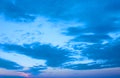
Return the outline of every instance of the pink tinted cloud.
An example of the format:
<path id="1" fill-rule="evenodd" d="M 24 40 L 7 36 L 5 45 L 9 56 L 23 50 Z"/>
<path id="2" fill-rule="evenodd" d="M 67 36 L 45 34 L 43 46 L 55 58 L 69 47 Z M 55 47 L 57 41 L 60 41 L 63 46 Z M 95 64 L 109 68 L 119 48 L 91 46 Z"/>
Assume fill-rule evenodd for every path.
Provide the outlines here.
<path id="1" fill-rule="evenodd" d="M 0 69 L 0 75 L 9 76 L 22 76 L 26 78 L 30 76 L 29 75 L 28 73 L 20 72 L 13 70 L 9 70 L 1 68 Z"/>

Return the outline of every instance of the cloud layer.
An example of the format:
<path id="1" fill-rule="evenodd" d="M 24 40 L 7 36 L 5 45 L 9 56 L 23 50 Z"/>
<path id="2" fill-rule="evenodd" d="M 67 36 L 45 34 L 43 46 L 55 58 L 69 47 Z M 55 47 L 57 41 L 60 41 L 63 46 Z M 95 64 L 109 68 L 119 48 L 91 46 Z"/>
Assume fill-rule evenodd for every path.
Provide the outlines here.
<path id="1" fill-rule="evenodd" d="M 29 77 L 33 77 L 37 76 L 37 78 L 43 74 L 45 74 L 49 75 L 49 71 L 52 72 L 51 76 L 58 70 L 62 70 L 61 74 L 66 71 L 69 73 L 70 70 L 75 70 L 72 72 L 76 72 L 84 70 L 86 71 L 91 70 L 99 71 L 98 70 L 109 68 L 107 69 L 115 70 L 113 68 L 119 69 L 120 65 L 120 48 L 119 50 L 120 42 L 120 0 L 64 0 L 46 0 L 48 1 L 42 0 L 0 0 L 0 19 L 1 17 L 0 24 L 1 22 L 0 31 L 0 64 L 0 68 L 17 72 L 22 73 L 22 76 Z M 79 78 L 83 76 L 78 75 L 73 75 L 70 77 L 74 77 Z M 110 76 L 113 77 L 119 77 L 119 75 L 117 74 Z M 93 77 L 101 77 L 99 75 Z M 9 75 L 8 78 L 12 78 Z M 89 78 L 87 75 L 85 78 Z M 106 71 L 105 69 L 101 71 Z M 1 75 L 0 78 L 4 76 Z M 4 77 L 7 78 L 7 76 Z M 89 76 L 92 77 L 94 76 Z"/>

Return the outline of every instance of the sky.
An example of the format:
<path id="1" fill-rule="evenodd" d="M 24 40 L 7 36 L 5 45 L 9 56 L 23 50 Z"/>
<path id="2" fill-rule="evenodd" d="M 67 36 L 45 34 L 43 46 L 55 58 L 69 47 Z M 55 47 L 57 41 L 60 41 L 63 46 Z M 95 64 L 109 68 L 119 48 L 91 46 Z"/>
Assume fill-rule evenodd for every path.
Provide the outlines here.
<path id="1" fill-rule="evenodd" d="M 120 78 L 120 0 L 0 0 L 0 78 Z"/>

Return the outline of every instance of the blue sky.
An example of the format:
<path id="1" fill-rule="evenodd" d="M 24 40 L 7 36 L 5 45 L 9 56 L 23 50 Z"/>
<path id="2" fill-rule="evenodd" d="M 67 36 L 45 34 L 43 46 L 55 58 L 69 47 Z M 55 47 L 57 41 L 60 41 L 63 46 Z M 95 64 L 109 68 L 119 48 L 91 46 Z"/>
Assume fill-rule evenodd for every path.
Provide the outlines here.
<path id="1" fill-rule="evenodd" d="M 0 0 L 0 78 L 119 78 L 120 76 L 120 0 L 46 0 Z"/>

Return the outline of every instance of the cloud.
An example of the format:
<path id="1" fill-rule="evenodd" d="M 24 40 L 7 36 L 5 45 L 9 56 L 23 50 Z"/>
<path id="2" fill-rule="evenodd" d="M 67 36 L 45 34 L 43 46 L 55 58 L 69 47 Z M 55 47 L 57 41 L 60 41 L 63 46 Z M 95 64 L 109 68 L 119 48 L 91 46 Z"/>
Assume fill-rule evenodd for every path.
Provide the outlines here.
<path id="1" fill-rule="evenodd" d="M 65 28 L 67 29 L 63 32 L 61 33 L 67 36 L 71 36 L 74 38 L 70 41 L 77 42 L 89 42 L 98 43 L 105 40 L 108 41 L 112 40 L 108 34 L 111 33 L 115 33 L 120 31 L 120 25 L 119 27 L 120 23 L 119 24 L 120 20 L 119 22 L 120 19 L 117 17 L 111 16 L 111 17 L 104 19 L 104 17 L 101 17 L 101 21 L 94 21 L 94 20 L 88 23 L 87 21 L 86 24 L 84 27 L 79 26 L 75 27 L 71 27 Z M 117 20 L 117 24 L 116 22 Z"/>
<path id="2" fill-rule="evenodd" d="M 54 0 L 50 0 L 46 1 L 42 0 L 41 1 L 35 0 L 36 1 L 30 0 L 25 0 L 27 1 L 21 0 L 22 1 L 16 0 L 13 2 L 13 0 L 1 0 L 0 3 L 1 7 L 0 5 L 0 12 L 5 15 L 6 18 L 8 19 L 12 18 L 12 20 L 15 19 L 17 19 L 17 21 L 29 21 L 34 19 L 36 15 L 43 15 L 47 16 L 54 15 L 60 12 L 60 7 L 62 12 L 63 8 L 64 10 L 64 6 L 59 5 L 61 6 L 58 5 L 65 2 L 58 1 L 58 2 Z M 59 9 L 59 10 L 57 9 L 58 7 Z M 52 6 L 51 4 L 52 2 Z"/>
<path id="3" fill-rule="evenodd" d="M 43 59 L 46 60 L 46 64 L 49 66 L 56 67 L 56 66 L 60 66 L 65 62 L 69 60 L 69 56 L 68 58 L 69 54 L 70 51 L 69 50 L 60 48 L 45 44 L 41 44 L 36 42 L 37 43 L 27 44 L 22 45 L 24 46 L 13 44 L 1 44 L 0 47 L 6 51 L 8 52 L 11 51 L 15 51 L 15 52 L 23 54 L 29 56 L 33 58 L 39 59 Z"/>
<path id="4" fill-rule="evenodd" d="M 44 66 L 46 61 L 45 60 L 37 59 L 32 58 L 23 54 L 16 53 L 14 52 L 10 52 L 0 51 L 0 57 L 7 60 L 14 62 L 24 67 L 33 67 L 35 65 L 43 65 Z M 14 58 L 15 58 L 15 59 L 14 60 Z M 24 60 L 24 61 L 23 62 L 23 60 Z"/>
<path id="5" fill-rule="evenodd" d="M 97 34 L 95 35 L 81 35 L 77 37 L 72 40 L 74 42 L 91 42 L 96 43 L 101 42 L 105 40 L 111 40 L 112 38 L 107 35 L 101 35 Z"/>
<path id="6" fill-rule="evenodd" d="M 77 60 L 77 61 L 81 61 L 80 59 L 76 59 L 69 56 L 75 55 L 74 54 L 74 52 L 69 51 L 69 50 L 56 47 L 53 46 L 48 44 L 41 44 L 36 42 L 36 43 L 20 45 L 14 44 L 0 44 L 1 49 L 2 49 L 7 52 L 9 52 L 13 51 L 17 53 L 23 54 L 36 59 L 42 59 L 46 60 L 46 65 L 49 67 L 59 67 L 71 69 L 78 70 L 95 69 L 106 68 L 115 67 L 119 67 L 119 65 L 120 65 L 118 61 L 120 61 L 119 58 L 120 57 L 119 54 L 119 44 L 109 45 L 108 43 L 105 47 L 105 44 L 104 46 L 99 44 L 97 45 L 98 44 L 89 45 L 89 47 L 83 49 L 82 52 L 82 56 L 89 58 L 87 59 L 92 59 L 93 61 L 83 64 L 80 62 L 79 62 L 76 64 L 72 63 L 68 64 L 66 63 L 69 62 L 73 61 L 73 62 Z M 41 66 L 34 66 L 30 68 L 28 68 L 30 69 L 25 71 L 25 72 L 29 72 L 35 74 L 40 73 L 41 68 L 42 70 Z M 43 66 L 43 70 L 48 68 L 44 68 L 44 66 Z M 36 71 L 36 73 L 33 72 Z"/>
<path id="7" fill-rule="evenodd" d="M 10 60 L 5 60 L 1 58 L 0 57 L 0 61 L 1 65 L 0 63 L 0 68 L 13 69 L 17 70 L 18 69 L 22 69 L 23 67 L 19 65 L 14 62 L 8 61 Z"/>
<path id="8" fill-rule="evenodd" d="M 78 27 L 70 27 L 67 29 L 65 29 L 67 30 L 61 33 L 67 36 L 71 36 L 74 38 L 69 41 L 72 42 L 84 42 L 99 43 L 104 41 L 106 41 L 104 40 L 109 41 L 113 39 L 107 34 L 113 32 L 118 32 L 119 30 L 119 28 L 115 27 L 117 28 L 111 28 L 111 26 L 109 30 L 109 26 L 105 26 L 104 28 L 104 24 L 102 27 L 102 25 L 100 26 L 95 26 L 97 27 L 90 26 L 92 27 L 87 26 L 86 28 Z"/>
<path id="9" fill-rule="evenodd" d="M 116 32 L 120 30 L 119 23 L 118 24 L 114 22 L 116 21 L 114 20 L 109 19 L 105 21 L 103 20 L 105 19 L 101 19 L 105 22 L 101 22 L 99 21 L 94 23 L 93 25 L 89 24 L 88 24 L 83 27 L 77 26 L 79 27 L 68 27 L 65 32 L 62 33 L 69 36 L 74 36 L 83 34 L 84 33 L 90 33 L 101 34 L 106 35 L 108 33 L 112 32 Z"/>
<path id="10" fill-rule="evenodd" d="M 87 45 L 87 46 L 86 48 L 82 48 L 82 51 L 81 48 L 76 48 L 79 50 L 81 50 L 81 56 L 88 57 L 86 58 L 91 59 L 95 61 L 90 63 L 84 64 L 75 64 L 67 65 L 64 67 L 73 69 L 78 70 L 93 69 L 108 68 L 120 67 L 120 62 L 119 64 L 120 60 L 119 61 L 120 57 L 120 52 L 119 54 L 120 48 L 119 49 L 120 44 L 118 43 L 120 43 L 119 39 L 116 40 L 110 43 L 105 44 L 101 44 L 99 43 L 91 45 Z"/>
<path id="11" fill-rule="evenodd" d="M 36 75 L 36 76 L 41 73 L 42 73 L 43 70 L 47 69 L 47 66 L 43 66 L 39 65 L 40 66 L 35 66 L 31 67 L 27 70 L 21 71 L 27 73 L 28 73 L 32 75 Z"/>
<path id="12" fill-rule="evenodd" d="M 90 0 L 92 1 L 86 0 L 70 0 L 72 1 L 66 0 L 50 0 L 46 1 L 42 0 L 13 0 L 1 0 L 0 12 L 2 13 L 8 18 L 23 20 L 35 20 L 33 19 L 37 16 L 42 16 L 50 18 L 53 18 L 50 20 L 58 19 L 67 20 L 75 20 L 88 21 L 97 22 L 101 21 L 101 18 L 105 18 L 110 15 L 113 14 L 118 13 L 119 11 L 120 6 L 119 5 L 120 2 L 117 0 L 105 0 L 107 1 L 101 0 L 102 1 L 94 0 Z"/>
<path id="13" fill-rule="evenodd" d="M 102 0 L 98 1 L 98 0 L 87 1 L 89 0 L 82 1 L 80 0 L 80 2 L 76 3 L 76 5 L 71 6 L 71 10 L 70 8 L 68 12 L 67 12 L 69 16 L 72 16 L 80 21 L 78 22 L 82 22 L 81 21 L 85 23 L 84 27 L 79 26 L 75 27 L 72 26 L 67 28 L 62 34 L 67 35 L 65 36 L 70 36 L 75 37 L 71 40 L 74 42 L 85 42 L 102 43 L 103 40 L 109 41 L 113 39 L 109 37 L 108 34 L 111 33 L 119 32 L 120 30 L 120 20 L 119 16 L 120 16 L 119 14 L 120 10 L 119 11 L 120 5 L 119 7 L 120 1 L 116 0 L 112 1 L 114 0 L 105 0 L 107 1 Z M 87 34 L 90 33 L 94 33 L 91 35 L 85 35 L 87 32 Z M 70 14 L 72 15 L 69 15 Z"/>
<path id="14" fill-rule="evenodd" d="M 48 67 L 56 68 L 71 69 L 78 71 L 76 70 L 85 70 L 98 69 L 105 68 L 120 67 L 120 63 L 119 57 L 120 59 L 119 46 L 120 46 L 119 42 L 119 35 L 116 36 L 116 33 L 119 34 L 120 28 L 120 1 L 118 0 L 84 0 L 46 0 L 48 1 L 42 0 L 0 0 L 0 15 L 6 19 L 12 21 L 16 21 L 16 23 L 14 24 L 5 20 L 6 21 L 1 21 L 1 28 L 3 33 L 1 35 L 5 37 L 1 38 L 0 49 L 2 49 L 1 56 L 0 61 L 3 65 L 0 65 L 1 68 L 11 69 L 15 69 L 16 70 L 21 68 L 20 64 L 24 67 L 29 65 L 29 69 L 24 71 L 24 70 L 21 72 L 30 73 L 34 75 L 37 75 L 43 71 L 48 69 Z M 44 60 L 44 62 L 46 66 L 38 66 L 40 65 L 40 61 L 37 60 Z M 16 60 L 20 57 L 22 57 L 22 59 L 26 59 L 23 61 L 28 61 L 29 62 L 18 61 Z M 26 23 L 22 24 L 17 22 L 17 21 L 30 22 L 35 21 L 32 23 Z M 84 26 L 78 25 L 76 24 L 82 23 L 80 22 L 84 23 Z M 70 25 L 72 24 L 71 22 L 76 23 L 75 26 Z M 93 60 L 89 62 L 88 60 L 84 60 L 84 57 L 89 60 Z M 69 50 L 67 49 L 60 48 L 60 47 L 69 48 Z M 7 57 L 10 54 L 11 59 L 7 58 Z M 12 43 L 8 43 L 10 38 L 11 42 Z M 37 31 L 41 31 L 38 35 Z M 14 59 L 14 57 L 18 57 L 18 58 Z M 45 44 L 47 43 L 52 43 L 50 44 Z M 6 60 L 2 58 L 6 58 L 7 60 Z M 65 30 L 65 32 L 62 31 Z M 57 20 L 58 22 L 55 21 Z M 59 46 L 54 46 L 57 45 Z"/>
<path id="15" fill-rule="evenodd" d="M 97 44 L 93 44 L 95 45 L 90 46 L 82 51 L 82 55 L 88 57 L 90 59 L 99 60 L 103 60 L 107 61 L 103 63 L 104 66 L 107 67 L 105 66 L 110 67 L 119 67 L 120 66 L 120 62 L 119 57 L 120 59 L 120 52 L 119 54 L 120 48 L 119 49 L 120 44 L 118 43 L 120 43 L 119 39 L 117 40 L 116 40 L 113 42 L 109 43 L 105 45 Z"/>
<path id="16" fill-rule="evenodd" d="M 34 16 L 30 16 L 29 14 L 25 14 L 27 13 L 22 9 L 16 5 L 14 4 L 13 0 L 0 0 L 0 13 L 4 15 L 6 19 L 11 20 L 19 21 L 23 21 L 27 22 L 28 20 L 28 22 L 33 20 L 34 18 Z"/>
<path id="17" fill-rule="evenodd" d="M 77 64 L 73 64 L 75 63 L 71 64 L 67 64 L 63 66 L 66 68 L 78 70 L 93 69 L 109 68 L 119 67 L 120 66 L 120 62 L 119 57 L 120 59 L 120 52 L 119 54 L 120 48 L 119 50 L 120 43 L 119 45 L 120 41 L 118 37 L 117 39 L 111 42 L 104 44 L 100 43 L 96 43 L 91 45 L 86 45 L 82 47 L 78 47 L 77 46 L 77 50 L 81 52 L 81 53 L 80 55 L 89 59 L 93 60 L 94 61 L 89 63 L 83 64 L 79 63 Z M 73 45 L 73 47 L 75 50 L 74 46 L 75 46 L 77 45 Z M 82 44 L 78 45 L 80 46 Z"/>
<path id="18" fill-rule="evenodd" d="M 72 65 L 68 65 L 64 67 L 67 68 L 77 70 L 83 70 L 96 69 L 100 69 L 105 67 L 101 67 L 101 64 L 74 64 Z"/>

